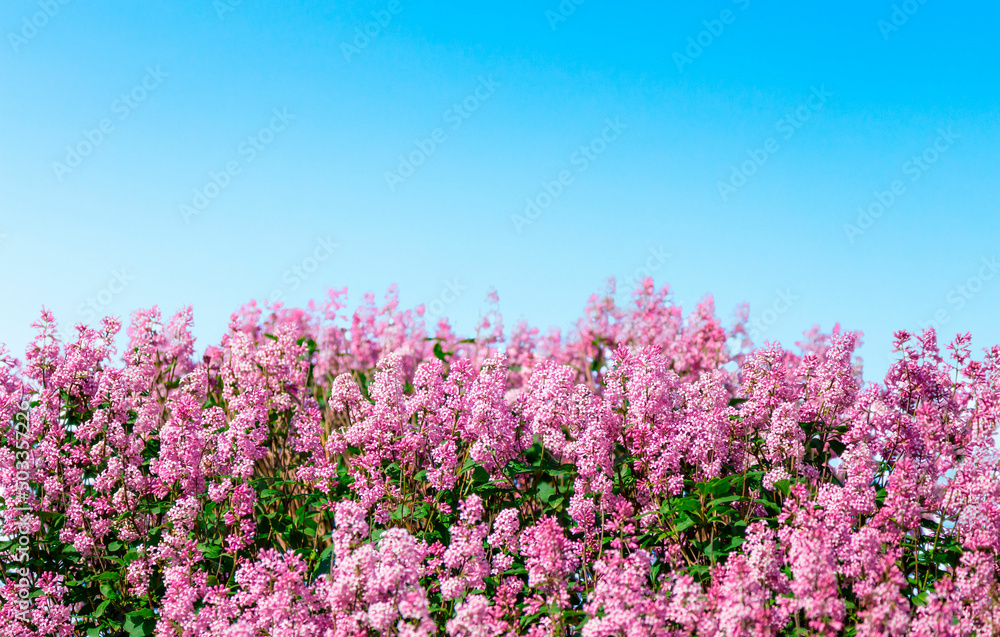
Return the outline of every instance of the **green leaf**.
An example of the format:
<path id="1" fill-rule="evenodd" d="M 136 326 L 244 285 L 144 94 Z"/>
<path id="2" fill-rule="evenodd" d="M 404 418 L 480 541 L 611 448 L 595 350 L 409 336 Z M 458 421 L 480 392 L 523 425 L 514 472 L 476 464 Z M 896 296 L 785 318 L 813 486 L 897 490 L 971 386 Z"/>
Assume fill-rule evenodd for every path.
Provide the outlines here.
<path id="1" fill-rule="evenodd" d="M 97 608 L 91 615 L 96 618 L 100 618 L 104 613 L 107 608 L 110 604 L 112 600 L 110 599 L 104 599 L 101 603 Z"/>
<path id="2" fill-rule="evenodd" d="M 117 593 L 110 585 L 106 583 L 101 583 L 100 587 L 101 594 L 108 598 L 109 603 L 113 599 L 117 597 Z"/>
<path id="3" fill-rule="evenodd" d="M 709 508 L 713 508 L 719 504 L 736 501 L 748 499 L 743 496 L 739 495 L 732 495 L 719 498 L 713 500 L 707 505 Z"/>
<path id="4" fill-rule="evenodd" d="M 511 476 L 521 474 L 532 473 L 534 470 L 532 466 L 522 461 L 516 460 L 510 460 L 505 466 L 503 470 L 504 475 Z"/>
<path id="5" fill-rule="evenodd" d="M 156 619 L 153 611 L 147 608 L 137 611 L 128 614 L 124 626 L 124 630 L 127 631 L 130 637 L 146 637 L 154 633 L 156 624 Z"/>
<path id="6" fill-rule="evenodd" d="M 678 523 L 674 525 L 674 531 L 678 533 L 682 532 L 695 524 L 694 520 L 688 516 L 685 515 Z"/>
<path id="7" fill-rule="evenodd" d="M 701 503 L 695 496 L 688 496 L 674 502 L 672 508 L 679 511 L 683 511 L 696 512 L 701 510 Z"/>
<path id="8" fill-rule="evenodd" d="M 436 358 L 442 361 L 446 361 L 446 354 L 451 354 L 451 352 L 445 352 L 442 347 L 440 342 L 437 342 L 433 347 L 433 352 Z"/>
<path id="9" fill-rule="evenodd" d="M 432 510 L 430 504 L 424 503 L 415 509 L 411 515 L 411 519 L 424 519 L 429 515 Z"/>
<path id="10" fill-rule="evenodd" d="M 204 556 L 210 559 L 218 558 L 223 552 L 222 548 L 220 545 L 212 543 L 198 543 L 198 548 Z"/>
<path id="11" fill-rule="evenodd" d="M 392 519 L 396 520 L 400 520 L 408 516 L 410 512 L 410 508 L 406 505 L 400 504 L 397 508 L 391 515 Z"/>
<path id="12" fill-rule="evenodd" d="M 777 513 L 781 513 L 781 507 L 775 503 L 768 500 L 762 499 L 755 499 L 751 501 L 759 504 Z"/>
<path id="13" fill-rule="evenodd" d="M 321 553 L 319 561 L 311 576 L 310 581 L 315 581 L 320 575 L 329 573 L 331 569 L 331 565 L 334 553 L 333 552 L 333 545 L 331 544 Z"/>

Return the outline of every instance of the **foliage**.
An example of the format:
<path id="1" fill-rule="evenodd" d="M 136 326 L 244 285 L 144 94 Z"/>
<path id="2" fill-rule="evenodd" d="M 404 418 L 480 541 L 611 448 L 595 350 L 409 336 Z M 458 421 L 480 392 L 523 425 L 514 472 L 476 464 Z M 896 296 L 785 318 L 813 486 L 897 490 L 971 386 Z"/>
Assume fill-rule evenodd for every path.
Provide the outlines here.
<path id="1" fill-rule="evenodd" d="M 1000 346 L 973 361 L 967 335 L 955 337 L 947 362 L 939 353 L 934 332 L 896 335 L 898 357 L 882 383 L 863 385 L 855 332 L 808 333 L 795 353 L 773 343 L 754 348 L 741 322 L 723 329 L 708 298 L 687 316 L 647 279 L 623 309 L 609 292 L 591 298 L 584 316 L 568 336 L 519 325 L 505 339 L 500 314 L 491 308 L 473 338 L 459 339 L 443 320 L 429 333 L 422 310 L 400 311 L 393 289 L 379 308 L 370 294 L 352 315 L 342 314 L 344 289 L 309 311 L 247 305 L 233 316 L 227 336 L 195 360 L 190 307 L 163 325 L 157 308 L 134 313 L 121 365 L 113 362 L 118 320 L 107 318 L 99 330 L 79 325 L 75 341 L 60 343 L 52 315 L 44 310 L 24 364 L 0 352 L 0 556 L 6 566 L 0 591 L 0 635 L 15 637 L 42 635 L 585 635 L 987 635 L 1000 633 L 997 552 L 1000 548 L 1000 461 L 994 441 L 1000 407 Z"/>

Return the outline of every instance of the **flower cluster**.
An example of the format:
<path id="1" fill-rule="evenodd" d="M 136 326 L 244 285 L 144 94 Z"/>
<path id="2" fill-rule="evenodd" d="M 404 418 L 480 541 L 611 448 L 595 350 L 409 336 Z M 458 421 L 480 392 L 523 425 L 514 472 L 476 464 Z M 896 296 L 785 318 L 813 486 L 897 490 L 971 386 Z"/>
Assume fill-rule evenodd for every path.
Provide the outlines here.
<path id="1" fill-rule="evenodd" d="M 495 293 L 474 338 L 459 338 L 445 320 L 428 327 L 422 307 L 402 311 L 393 288 L 381 305 L 370 294 L 349 314 L 342 289 L 304 310 L 249 304 L 236 312 L 222 341 L 196 357 L 190 307 L 165 320 L 155 307 L 132 315 L 125 353 L 115 352 L 120 321 L 77 327 L 74 341 L 61 342 L 53 315 L 44 310 L 23 362 L 0 351 L 0 636 L 153 634 L 159 637 L 430 635 L 477 636 L 769 636 L 774 635 L 963 636 L 1000 634 L 1000 457 L 995 438 L 1000 420 L 1000 346 L 973 357 L 969 335 L 958 335 L 941 351 L 934 331 L 896 334 L 897 357 L 882 382 L 863 382 L 857 332 L 811 330 L 794 349 L 750 342 L 741 313 L 725 328 L 709 297 L 687 314 L 647 279 L 622 306 L 613 287 L 589 300 L 584 315 L 567 335 L 519 324 L 506 336 Z"/>

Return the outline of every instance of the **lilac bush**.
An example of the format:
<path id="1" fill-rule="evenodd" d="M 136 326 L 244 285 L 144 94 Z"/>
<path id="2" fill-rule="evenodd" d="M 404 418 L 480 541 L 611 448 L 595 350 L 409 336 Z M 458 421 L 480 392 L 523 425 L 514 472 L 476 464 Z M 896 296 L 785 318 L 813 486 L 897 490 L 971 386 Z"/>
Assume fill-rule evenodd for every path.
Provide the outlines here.
<path id="1" fill-rule="evenodd" d="M 190 307 L 165 321 L 156 308 L 133 313 L 124 354 L 114 351 L 121 322 L 107 317 L 98 329 L 78 325 L 75 340 L 60 343 L 54 317 L 44 310 L 23 362 L 0 349 L 0 553 L 6 568 L 0 594 L 0 633 L 5 637 L 51 635 L 264 636 L 578 635 L 588 637 L 667 635 L 1000 635 L 1000 459 L 994 439 L 1000 414 L 1000 346 L 973 358 L 968 335 L 958 335 L 941 352 L 934 331 L 896 334 L 897 357 L 882 382 L 864 384 L 854 331 L 808 332 L 795 349 L 749 342 L 743 313 L 726 328 L 708 298 L 687 314 L 648 279 L 622 308 L 612 289 L 592 297 L 573 331 L 544 333 L 521 322 L 508 332 L 494 306 L 469 338 L 458 337 L 445 320 L 429 327 L 420 308 L 402 311 L 392 289 L 381 306 L 369 294 L 353 313 L 345 313 L 345 289 L 304 310 L 249 304 L 233 315 L 227 335 L 196 359 Z"/>

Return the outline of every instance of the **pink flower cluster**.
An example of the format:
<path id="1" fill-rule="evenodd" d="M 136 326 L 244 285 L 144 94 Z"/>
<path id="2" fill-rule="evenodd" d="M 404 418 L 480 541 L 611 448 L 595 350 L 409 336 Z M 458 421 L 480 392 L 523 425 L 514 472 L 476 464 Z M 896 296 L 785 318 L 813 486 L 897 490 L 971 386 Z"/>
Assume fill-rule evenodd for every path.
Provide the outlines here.
<path id="1" fill-rule="evenodd" d="M 963 636 L 1000 634 L 1000 458 L 995 437 L 1000 419 L 1000 346 L 973 358 L 969 335 L 958 335 L 942 354 L 934 332 L 896 334 L 897 358 L 882 382 L 864 384 L 854 331 L 809 332 L 794 350 L 749 341 L 741 315 L 724 328 L 709 297 L 687 315 L 647 279 L 623 307 L 610 289 L 592 297 L 569 335 L 518 325 L 506 336 L 494 295 L 474 338 L 458 338 L 445 320 L 429 328 L 420 307 L 403 311 L 392 288 L 381 306 L 369 294 L 352 314 L 344 313 L 346 288 L 303 310 L 247 305 L 234 315 L 224 339 L 196 359 L 190 307 L 164 323 L 157 308 L 134 313 L 120 363 L 113 344 L 122 324 L 107 318 L 98 329 L 78 325 L 75 342 L 59 342 L 54 317 L 44 310 L 23 363 L 0 350 L 0 636 L 147 634 L 190 637 L 407 635 L 762 636 L 774 635 Z"/>

